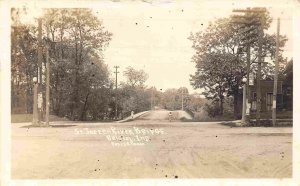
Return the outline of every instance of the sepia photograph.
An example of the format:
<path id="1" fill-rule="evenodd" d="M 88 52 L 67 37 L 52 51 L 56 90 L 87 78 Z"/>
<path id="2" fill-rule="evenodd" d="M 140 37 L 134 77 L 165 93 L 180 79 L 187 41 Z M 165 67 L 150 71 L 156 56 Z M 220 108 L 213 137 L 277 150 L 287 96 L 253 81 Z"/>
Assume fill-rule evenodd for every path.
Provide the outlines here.
<path id="1" fill-rule="evenodd" d="M 116 1 L 75 1 L 66 1 L 14 1 L 6 4 L 9 14 L 7 26 L 10 62 L 8 79 L 10 99 L 6 100 L 6 108 L 10 114 L 10 123 L 1 123 L 8 126 L 9 148 L 9 169 L 1 169 L 13 180 L 73 180 L 75 184 L 77 179 L 146 179 L 169 180 L 212 179 L 269 179 L 280 180 L 291 179 L 295 176 L 293 156 L 293 110 L 294 100 L 293 73 L 295 12 L 299 9 L 300 2 L 295 0 L 277 1 L 264 0 L 242 1 L 231 0 L 225 1 L 208 0 L 190 1 L 148 0 Z"/>

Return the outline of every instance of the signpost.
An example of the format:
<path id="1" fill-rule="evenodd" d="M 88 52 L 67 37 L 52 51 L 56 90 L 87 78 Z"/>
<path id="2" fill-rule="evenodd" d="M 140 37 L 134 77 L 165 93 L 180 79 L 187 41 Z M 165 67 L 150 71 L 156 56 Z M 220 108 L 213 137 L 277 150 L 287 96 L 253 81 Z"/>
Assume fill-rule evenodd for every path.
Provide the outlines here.
<path id="1" fill-rule="evenodd" d="M 35 76 L 33 79 L 34 87 L 33 93 L 34 91 L 33 100 L 33 116 L 32 125 L 36 126 L 39 125 L 38 116 L 38 105 L 37 101 L 38 97 L 38 88 L 37 79 Z"/>

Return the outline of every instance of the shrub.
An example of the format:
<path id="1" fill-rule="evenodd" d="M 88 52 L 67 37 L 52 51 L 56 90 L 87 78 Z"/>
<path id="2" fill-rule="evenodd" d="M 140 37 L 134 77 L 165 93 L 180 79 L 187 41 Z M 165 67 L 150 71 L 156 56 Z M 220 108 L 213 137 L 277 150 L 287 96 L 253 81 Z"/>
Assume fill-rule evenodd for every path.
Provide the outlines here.
<path id="1" fill-rule="evenodd" d="M 204 109 L 207 113 L 209 117 L 215 117 L 220 115 L 221 113 L 221 111 L 218 104 L 214 102 L 210 104 L 205 103 L 207 104 L 204 105 Z"/>

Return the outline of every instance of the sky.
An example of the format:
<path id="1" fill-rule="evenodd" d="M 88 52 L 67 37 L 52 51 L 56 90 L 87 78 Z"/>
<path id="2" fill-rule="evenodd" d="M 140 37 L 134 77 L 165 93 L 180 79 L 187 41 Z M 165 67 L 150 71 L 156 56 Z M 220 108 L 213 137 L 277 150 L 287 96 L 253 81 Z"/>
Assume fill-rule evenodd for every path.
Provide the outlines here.
<path id="1" fill-rule="evenodd" d="M 194 90 L 190 83 L 190 75 L 195 73 L 195 64 L 190 60 L 196 51 L 192 48 L 192 42 L 188 38 L 191 33 L 202 31 L 212 22 L 219 18 L 227 17 L 233 14 L 232 9 L 261 6 L 265 6 L 270 12 L 274 20 L 270 28 L 267 32 L 271 34 L 276 32 L 276 21 L 277 17 L 281 17 L 281 23 L 280 34 L 288 36 L 288 40 L 284 49 L 284 56 L 290 58 L 294 55 L 292 54 L 293 40 L 293 7 L 296 1 L 290 0 L 275 1 L 267 0 L 238 1 L 234 0 L 230 1 L 203 0 L 193 1 L 175 1 L 163 0 L 159 1 L 127 1 L 123 2 L 109 1 L 90 1 L 93 3 L 88 3 L 81 1 L 77 1 L 76 5 L 68 3 L 58 5 L 46 3 L 42 4 L 30 4 L 34 8 L 41 5 L 41 7 L 81 7 L 92 8 L 95 14 L 103 22 L 104 28 L 113 34 L 111 42 L 104 52 L 104 59 L 111 72 L 111 78 L 115 77 L 113 71 L 115 66 L 120 66 L 118 80 L 124 81 L 123 72 L 129 65 L 136 69 L 143 69 L 149 76 L 146 85 L 151 86 L 164 90 L 171 88 L 187 87 L 190 93 L 196 92 L 201 94 L 201 89 Z"/>
<path id="2" fill-rule="evenodd" d="M 128 65 L 138 69 L 142 69 L 149 74 L 149 78 L 146 83 L 149 86 L 154 86 L 158 89 L 178 88 L 183 86 L 188 88 L 190 93 L 196 92 L 201 93 L 200 89 L 194 90 L 190 83 L 190 74 L 194 74 L 195 70 L 195 64 L 190 60 L 196 51 L 192 48 L 192 43 L 188 38 L 191 32 L 203 31 L 208 25 L 211 20 L 212 22 L 218 18 L 227 17 L 232 14 L 233 8 L 245 8 L 248 6 L 261 6 L 260 1 L 249 3 L 236 3 L 236 1 L 210 1 L 176 1 L 175 3 L 170 1 L 162 1 L 154 3 L 136 2 L 125 3 L 113 2 L 106 3 L 107 8 L 99 7 L 94 8 L 97 15 L 101 18 L 106 29 L 114 34 L 109 46 L 104 53 L 106 62 L 113 71 L 113 66 L 118 65 L 121 73 L 120 80 L 124 80 L 122 73 Z M 273 0 L 272 7 L 267 6 L 274 20 L 268 32 L 271 33 L 276 33 L 276 20 L 279 15 L 281 19 L 281 34 L 286 35 L 289 39 L 285 48 L 284 56 L 292 58 L 292 13 L 290 4 L 281 3 L 276 5 Z M 271 5 L 266 0 L 265 4 Z"/>

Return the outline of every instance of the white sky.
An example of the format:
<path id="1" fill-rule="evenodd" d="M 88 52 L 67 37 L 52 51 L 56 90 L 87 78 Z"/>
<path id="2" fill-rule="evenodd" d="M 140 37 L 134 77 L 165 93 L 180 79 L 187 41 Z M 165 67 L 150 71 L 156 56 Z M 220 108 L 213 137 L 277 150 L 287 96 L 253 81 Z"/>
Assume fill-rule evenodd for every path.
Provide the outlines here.
<path id="1" fill-rule="evenodd" d="M 290 59 L 292 56 L 292 19 L 295 1 L 291 0 L 273 1 L 275 0 L 231 1 L 202 0 L 196 1 L 174 1 L 163 0 L 150 3 L 139 1 L 131 1 L 121 2 L 105 1 L 89 3 L 79 1 L 75 4 L 66 3 L 62 5 L 45 3 L 43 7 L 88 7 L 93 8 L 96 15 L 102 20 L 107 31 L 114 33 L 109 46 L 104 53 L 105 62 L 109 65 L 111 72 L 114 70 L 112 66 L 119 65 L 119 80 L 124 81 L 122 73 L 128 65 L 138 69 L 142 69 L 149 74 L 149 78 L 146 83 L 149 86 L 154 86 L 159 89 L 178 88 L 184 86 L 188 88 L 190 93 L 195 92 L 201 92 L 201 90 L 194 90 L 190 85 L 190 74 L 194 74 L 195 70 L 194 65 L 191 61 L 191 58 L 195 52 L 191 47 L 193 43 L 188 38 L 191 32 L 195 33 L 204 29 L 208 26 L 209 22 L 222 17 L 226 17 L 232 14 L 232 10 L 238 8 L 245 8 L 249 6 L 266 6 L 270 12 L 274 20 L 268 32 L 275 33 L 276 29 L 276 20 L 279 15 L 281 19 L 281 34 L 286 35 L 289 39 L 286 45 L 284 55 Z M 39 6 L 35 3 L 34 6 Z M 113 72 L 112 77 L 114 78 Z"/>
<path id="2" fill-rule="evenodd" d="M 192 43 L 188 38 L 191 32 L 196 32 L 206 28 L 210 21 L 223 17 L 229 16 L 234 8 L 245 8 L 249 5 L 256 5 L 256 3 L 233 3 L 236 1 L 227 1 L 223 3 L 225 1 L 209 1 L 179 2 L 173 3 L 166 1 L 158 3 L 146 3 L 142 2 L 120 3 L 111 2 L 106 4 L 107 8 L 100 7 L 95 9 L 99 16 L 103 21 L 106 28 L 114 34 L 110 45 L 105 52 L 105 60 L 111 68 L 115 65 L 118 65 L 121 72 L 128 66 L 144 70 L 150 75 L 146 85 L 155 86 L 159 89 L 176 88 L 183 86 L 188 88 L 190 92 L 202 92 L 199 90 L 195 90 L 190 86 L 189 75 L 195 72 L 194 63 L 191 62 L 191 58 L 195 52 L 191 47 Z M 265 1 L 267 5 L 274 5 L 268 9 L 275 20 L 280 14 L 281 20 L 281 34 L 287 35 L 289 40 L 285 49 L 285 57 L 292 57 L 292 13 L 290 4 L 276 4 Z M 275 33 L 276 29 L 276 21 L 274 21 L 269 31 L 271 33 Z"/>

